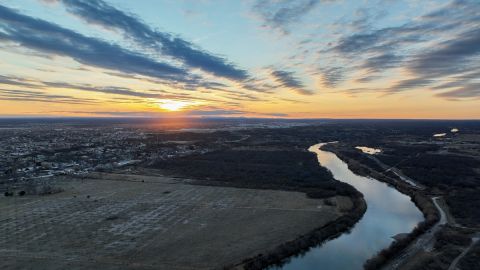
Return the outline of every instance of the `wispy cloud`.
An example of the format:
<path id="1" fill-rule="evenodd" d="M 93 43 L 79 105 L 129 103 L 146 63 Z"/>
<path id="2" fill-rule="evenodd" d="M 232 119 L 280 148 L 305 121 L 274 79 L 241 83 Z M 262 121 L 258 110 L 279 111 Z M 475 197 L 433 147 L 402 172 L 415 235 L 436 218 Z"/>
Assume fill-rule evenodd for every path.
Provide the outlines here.
<path id="1" fill-rule="evenodd" d="M 444 84 L 446 80 L 457 81 L 462 74 L 470 73 L 480 68 L 480 32 L 478 28 L 480 24 L 480 2 L 472 0 L 454 0 L 449 3 L 440 7 L 435 10 L 417 18 L 413 18 L 402 25 L 381 28 L 363 27 L 350 34 L 343 35 L 331 44 L 331 48 L 320 50 L 323 55 L 349 62 L 349 66 L 343 69 L 342 76 L 337 76 L 337 67 L 332 66 L 319 68 L 324 74 L 326 82 L 334 82 L 329 85 L 335 86 L 339 82 L 350 79 L 351 73 L 364 74 L 355 82 L 365 83 L 374 82 L 389 70 L 401 71 L 404 78 L 386 90 L 392 93 L 413 89 L 425 88 L 423 89 L 437 88 Z M 457 93 L 465 93 L 468 89 L 472 90 L 472 95 L 479 94 L 470 87 L 466 87 Z M 462 86 L 467 86 L 473 81 L 462 79 Z M 438 96 L 443 97 L 447 95 L 439 94 Z M 471 95 L 461 94 L 466 97 Z"/>
<path id="2" fill-rule="evenodd" d="M 168 33 L 155 30 L 135 16 L 122 11 L 112 6 L 101 0 L 57 0 L 66 6 L 68 11 L 89 23 L 96 24 L 109 29 L 117 30 L 123 33 L 127 38 L 131 38 L 144 47 L 153 49 L 164 55 L 168 56 L 185 64 L 190 67 L 197 68 L 217 76 L 239 81 L 249 78 L 247 71 L 237 67 L 224 58 L 210 53 L 199 48 L 190 42 L 186 40 Z"/>
<path id="3" fill-rule="evenodd" d="M 181 100 L 190 102 L 194 101 L 204 103 L 202 102 L 221 104 L 232 106 L 239 106 L 239 101 L 248 101 L 252 102 L 265 100 L 249 94 L 220 88 L 214 88 L 223 84 L 212 83 L 212 87 L 207 90 L 202 90 L 201 93 L 210 92 L 216 93 L 216 97 L 200 97 L 197 92 L 193 92 L 189 91 L 184 93 L 154 89 L 139 91 L 127 87 L 113 86 L 97 86 L 90 84 L 73 83 L 57 81 L 45 81 L 33 79 L 29 79 L 12 76 L 0 76 L 0 86 L 23 86 L 27 88 L 32 89 L 31 93 L 39 93 L 35 91 L 44 91 L 55 90 L 64 92 L 66 90 L 84 91 L 88 92 L 105 94 L 104 99 L 110 100 L 111 103 L 144 103 L 155 102 L 155 100 L 169 99 L 172 100 Z M 20 101 L 20 96 L 16 99 L 10 99 Z M 44 102 L 52 102 L 48 100 Z"/>
<path id="4" fill-rule="evenodd" d="M 337 84 L 343 81 L 345 69 L 341 67 L 332 66 L 330 67 L 326 67 L 321 69 L 321 71 L 323 78 L 323 85 L 327 87 L 333 87 L 337 86 Z"/>
<path id="5" fill-rule="evenodd" d="M 31 87 L 36 85 L 29 82 L 29 81 L 22 78 L 17 77 L 0 75 L 0 84 L 3 84 L 17 86 L 22 86 Z"/>
<path id="6" fill-rule="evenodd" d="M 173 116 L 188 117 L 242 117 L 246 115 L 254 116 L 259 117 L 287 117 L 290 115 L 283 113 L 257 113 L 240 110 L 231 109 L 231 110 L 226 109 L 206 108 L 208 109 L 191 110 L 184 112 L 180 112 L 175 114 L 162 112 L 146 111 L 52 111 L 48 113 L 67 113 L 71 114 L 92 115 L 104 116 L 125 117 L 169 117 Z"/>
<path id="7" fill-rule="evenodd" d="M 95 38 L 87 37 L 73 31 L 43 20 L 34 18 L 20 14 L 9 8 L 0 5 L 0 41 L 9 41 L 17 43 L 28 48 L 41 51 L 45 53 L 62 56 L 68 56 L 83 64 L 130 73 L 134 73 L 163 79 L 184 81 L 191 77 L 185 69 L 160 62 L 154 60 L 123 48 L 117 45 L 108 43 Z"/>
<path id="8" fill-rule="evenodd" d="M 293 72 L 280 70 L 272 70 L 271 74 L 276 82 L 280 84 L 283 87 L 291 89 L 302 95 L 311 95 L 314 93 L 311 91 L 306 89 L 303 83 L 296 77 L 295 76 Z"/>
<path id="9" fill-rule="evenodd" d="M 313 9 L 315 6 L 321 2 L 330 2 L 323 0 L 298 0 L 294 1 L 284 0 L 257 0 L 253 7 L 253 12 L 259 15 L 264 22 L 264 26 L 280 30 L 285 34 L 289 32 L 289 25 L 300 20 L 303 16 Z"/>
<path id="10" fill-rule="evenodd" d="M 472 67 L 471 64 L 475 64 L 479 59 L 474 57 L 480 55 L 480 30 L 476 29 L 475 30 L 463 32 L 454 39 L 448 40 L 439 44 L 435 48 L 415 57 L 408 67 L 413 73 L 438 77 L 461 73 L 465 71 L 470 71 Z M 478 21 L 480 24 L 480 15 Z"/>
<path id="11" fill-rule="evenodd" d="M 448 91 L 446 92 L 438 93 L 437 96 L 450 99 L 456 99 L 473 98 L 480 99 L 480 83 L 470 83 L 472 84 L 463 85 L 459 87 L 456 87 L 455 90 Z"/>
<path id="12" fill-rule="evenodd" d="M 394 54 L 395 53 L 389 52 L 385 52 L 387 53 L 383 53 L 367 58 L 361 66 L 361 68 L 365 69 L 368 73 L 376 73 L 383 72 L 384 70 L 396 67 L 399 65 L 403 58 L 403 56 Z"/>
<path id="13" fill-rule="evenodd" d="M 29 102 L 40 102 L 55 103 L 78 104 L 93 104 L 97 102 L 93 99 L 83 98 L 78 98 L 66 95 L 58 95 L 35 91 L 24 90 L 0 89 L 0 100 L 16 101 Z"/>
<path id="14" fill-rule="evenodd" d="M 164 98 L 169 99 L 182 97 L 181 95 L 173 94 L 168 94 L 150 93 L 134 91 L 126 87 L 110 86 L 96 87 L 91 85 L 81 84 L 75 84 L 63 82 L 42 82 L 45 86 L 57 88 L 62 88 L 78 90 L 93 92 L 108 94 L 115 95 L 120 95 L 133 97 L 146 98 L 154 98 L 159 99 Z"/>
<path id="15" fill-rule="evenodd" d="M 397 92 L 411 89 L 430 85 L 433 81 L 433 80 L 426 78 L 411 78 L 413 79 L 408 79 L 402 80 L 396 83 L 396 84 L 389 88 L 389 92 Z"/>

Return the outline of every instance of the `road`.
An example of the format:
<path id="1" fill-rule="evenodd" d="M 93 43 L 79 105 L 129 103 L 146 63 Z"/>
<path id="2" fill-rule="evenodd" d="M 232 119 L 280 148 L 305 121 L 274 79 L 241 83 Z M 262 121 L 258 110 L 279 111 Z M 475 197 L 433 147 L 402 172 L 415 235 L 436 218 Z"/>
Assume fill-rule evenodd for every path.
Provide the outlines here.
<path id="1" fill-rule="evenodd" d="M 447 216 L 444 210 L 438 202 L 443 197 L 435 197 L 432 198 L 435 205 L 440 214 L 440 220 L 430 229 L 425 233 L 420 236 L 411 244 L 405 249 L 401 253 L 401 254 L 391 261 L 384 267 L 381 269 L 397 269 L 409 258 L 410 258 L 422 250 L 428 251 L 432 249 L 435 239 L 434 234 L 440 230 L 441 226 L 447 223 Z"/>
<path id="2" fill-rule="evenodd" d="M 399 269 L 402 264 L 409 260 L 413 256 L 422 250 L 426 251 L 430 251 L 433 249 L 435 241 L 435 234 L 440 230 L 442 225 L 447 224 L 457 227 L 462 227 L 456 223 L 452 217 L 447 215 L 448 211 L 443 207 L 446 207 L 445 201 L 439 202 L 444 199 L 441 197 L 433 197 L 432 199 L 435 206 L 440 214 L 440 220 L 428 231 L 420 236 L 411 244 L 401 252 L 401 254 L 391 261 L 384 267 L 381 269 Z M 420 190 L 424 190 L 426 188 L 415 181 L 402 173 L 403 172 L 395 167 L 409 159 L 409 158 L 403 160 L 391 167 L 382 162 L 372 155 L 367 155 L 385 170 L 384 172 L 391 171 L 401 179 L 411 185 L 411 186 Z M 468 247 L 464 249 L 462 253 L 454 259 L 448 269 L 449 270 L 456 270 L 458 262 L 463 258 L 480 239 L 480 233 L 478 233 L 472 238 L 472 242 Z M 414 156 L 418 157 L 419 153 Z"/>
<path id="3" fill-rule="evenodd" d="M 381 269 L 399 269 L 402 264 L 420 251 L 424 250 L 427 251 L 432 251 L 435 239 L 434 234 L 440 230 L 441 226 L 448 223 L 453 226 L 458 226 L 455 224 L 449 222 L 446 211 L 443 207 L 444 207 L 444 203 L 438 203 L 444 198 L 440 197 L 433 197 L 433 201 L 440 214 L 440 220 L 428 231 L 419 237 L 414 243 L 409 245 L 401 254 Z M 480 239 L 480 233 L 477 233 L 472 239 L 471 243 L 468 247 L 464 249 L 462 253 L 457 256 L 452 262 L 447 270 L 456 270 L 459 262 L 473 247 Z"/>
<path id="4" fill-rule="evenodd" d="M 448 269 L 449 270 L 456 270 L 458 262 L 465 256 L 476 243 L 477 242 L 480 240 L 480 234 L 477 234 L 476 236 L 472 238 L 472 241 L 470 245 L 458 256 L 454 259 Z"/>
<path id="5" fill-rule="evenodd" d="M 401 172 L 398 168 L 395 167 L 411 158 L 407 158 L 399 162 L 395 165 L 394 166 L 390 166 L 384 163 L 374 156 L 372 155 L 367 155 L 368 157 L 374 161 L 383 169 L 384 169 L 383 173 L 385 173 L 389 171 L 391 171 L 396 175 L 403 181 L 408 183 L 409 184 L 414 188 L 422 190 L 426 188 L 425 187 L 421 185 Z M 418 155 L 419 154 L 415 155 L 418 156 Z"/>

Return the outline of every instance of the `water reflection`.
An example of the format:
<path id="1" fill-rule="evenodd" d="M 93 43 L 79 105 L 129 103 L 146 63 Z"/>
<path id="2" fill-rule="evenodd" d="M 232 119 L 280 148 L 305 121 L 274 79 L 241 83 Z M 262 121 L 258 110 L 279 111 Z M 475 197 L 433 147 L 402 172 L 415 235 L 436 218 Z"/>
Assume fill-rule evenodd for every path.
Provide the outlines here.
<path id="1" fill-rule="evenodd" d="M 411 201 L 409 197 L 400 193 L 387 185 L 381 182 L 356 175 L 348 169 L 347 165 L 333 153 L 322 151 L 318 148 L 323 144 L 313 145 L 309 150 L 316 153 L 320 164 L 330 170 L 336 179 L 350 184 L 363 193 L 368 206 L 365 216 L 354 226 L 350 233 L 344 233 L 339 237 L 327 242 L 319 247 L 313 248 L 302 256 L 292 258 L 289 262 L 279 269 L 299 269 L 303 270 L 312 269 L 362 269 L 365 261 L 387 246 L 393 241 L 392 237 L 400 233 L 410 232 L 418 222 L 423 220 L 422 214 Z"/>
<path id="2" fill-rule="evenodd" d="M 373 155 L 377 154 L 381 152 L 381 149 L 379 149 L 363 146 L 356 146 L 355 148 L 360 150 L 364 153 L 368 154 Z"/>

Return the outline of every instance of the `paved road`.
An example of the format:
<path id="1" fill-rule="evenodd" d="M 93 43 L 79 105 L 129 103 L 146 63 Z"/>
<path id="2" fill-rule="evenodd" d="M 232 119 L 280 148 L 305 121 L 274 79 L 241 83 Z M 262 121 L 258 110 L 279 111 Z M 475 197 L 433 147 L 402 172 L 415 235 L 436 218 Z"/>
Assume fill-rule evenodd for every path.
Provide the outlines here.
<path id="1" fill-rule="evenodd" d="M 395 258 L 384 267 L 381 269 L 398 269 L 407 259 L 416 254 L 421 250 L 425 250 L 430 251 L 433 247 L 434 241 L 434 237 L 435 233 L 439 231 L 442 225 L 447 224 L 447 219 L 446 214 L 438 202 L 443 197 L 434 197 L 433 200 L 434 203 L 440 213 L 440 220 L 428 231 L 417 238 L 414 243 L 410 244 L 406 249 L 402 251 L 400 255 Z"/>
<path id="2" fill-rule="evenodd" d="M 480 240 L 480 234 L 477 234 L 476 236 L 472 238 L 472 241 L 470 245 L 458 256 L 454 259 L 448 269 L 449 270 L 456 270 L 458 262 L 465 256 L 476 243 L 476 242 Z"/>
<path id="3" fill-rule="evenodd" d="M 440 219 L 430 230 L 418 237 L 416 241 L 403 250 L 400 255 L 391 261 L 384 267 L 381 269 L 398 269 L 402 264 L 421 250 L 430 251 L 433 249 L 435 238 L 435 233 L 439 231 L 441 226 L 448 223 L 453 226 L 462 227 L 447 218 L 447 214 L 445 208 L 445 202 L 441 204 L 438 202 L 444 198 L 440 197 L 433 197 L 433 202 L 440 214 Z M 425 187 L 417 183 L 412 179 L 403 174 L 400 170 L 395 167 L 409 159 L 409 158 L 403 160 L 391 167 L 385 164 L 375 157 L 370 155 L 369 157 L 379 164 L 386 172 L 391 171 L 395 174 L 402 180 L 408 183 L 413 187 L 421 190 L 425 189 Z M 480 238 L 480 233 L 477 233 L 472 239 L 472 243 L 458 256 L 454 259 L 448 269 L 449 270 L 456 270 L 458 262 L 467 254 Z M 420 156 L 417 152 L 416 157 Z"/>
<path id="4" fill-rule="evenodd" d="M 397 166 L 410 158 L 405 159 L 393 166 L 390 166 L 384 163 L 374 156 L 372 155 L 368 155 L 368 157 L 374 161 L 384 170 L 383 173 L 385 173 L 389 171 L 391 171 L 396 175 L 403 181 L 408 183 L 409 184 L 414 188 L 422 190 L 426 188 L 404 174 L 397 168 L 394 166 Z"/>

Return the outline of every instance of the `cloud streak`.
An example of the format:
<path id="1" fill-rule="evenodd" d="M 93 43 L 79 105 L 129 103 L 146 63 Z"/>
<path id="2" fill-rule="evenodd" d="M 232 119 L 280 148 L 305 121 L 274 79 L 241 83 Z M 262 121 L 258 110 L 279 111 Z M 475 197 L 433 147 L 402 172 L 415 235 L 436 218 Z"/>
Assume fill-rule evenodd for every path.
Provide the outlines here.
<path id="1" fill-rule="evenodd" d="M 57 88 L 62 88 L 93 92 L 108 94 L 115 95 L 120 95 L 133 97 L 144 98 L 154 98 L 159 99 L 163 98 L 167 99 L 183 97 L 180 95 L 166 94 L 150 93 L 134 91 L 128 88 L 115 86 L 97 87 L 90 85 L 74 84 L 62 82 L 42 82 L 45 86 Z"/>
<path id="2" fill-rule="evenodd" d="M 460 100 L 458 99 L 473 98 L 480 99 L 480 83 L 472 83 L 470 84 L 469 84 L 458 87 L 454 90 L 449 91 L 441 93 L 438 93 L 437 96 L 449 99 L 455 99 Z"/>
<path id="3" fill-rule="evenodd" d="M 0 76 L 0 86 L 24 86 L 34 90 L 45 91 L 53 89 L 64 91 L 64 89 L 82 91 L 105 94 L 113 103 L 146 103 L 145 99 L 159 100 L 166 99 L 190 101 L 211 102 L 232 106 L 239 106 L 239 100 L 255 102 L 256 101 L 267 101 L 254 96 L 239 92 L 220 89 L 209 89 L 205 92 L 212 92 L 225 93 L 227 96 L 218 95 L 214 98 L 206 97 L 201 97 L 193 93 L 175 93 L 162 90 L 155 90 L 137 91 L 127 87 L 111 86 L 97 86 L 89 84 L 82 84 L 74 83 L 45 81 L 16 77 Z M 20 96 L 16 99 L 11 99 L 21 101 Z M 219 86 L 222 84 L 212 84 Z M 32 93 L 38 93 L 33 90 Z"/>
<path id="4" fill-rule="evenodd" d="M 0 89 L 0 100 L 16 101 L 27 102 L 41 102 L 54 103 L 77 104 L 93 104 L 97 102 L 93 99 L 81 98 L 76 98 L 71 96 L 65 95 L 59 95 L 47 94 L 42 92 L 25 90 Z"/>
<path id="5" fill-rule="evenodd" d="M 294 1 L 284 0 L 259 0 L 254 4 L 253 9 L 254 13 L 258 14 L 265 24 L 263 26 L 281 30 L 285 34 L 289 33 L 289 25 L 300 20 L 307 13 L 321 2 L 321 0 L 298 0 Z"/>
<path id="6" fill-rule="evenodd" d="M 224 58 L 214 55 L 197 47 L 187 40 L 174 36 L 169 33 L 157 31 L 152 28 L 133 15 L 124 12 L 100 0 L 57 0 L 64 4 L 69 12 L 81 18 L 87 22 L 111 29 L 117 30 L 123 33 L 127 38 L 131 38 L 144 47 L 153 49 L 164 55 L 169 56 L 176 60 L 180 61 L 186 65 L 193 68 L 197 68 L 217 76 L 239 81 L 247 79 L 249 76 L 246 70 L 238 68 Z"/>
<path id="7" fill-rule="evenodd" d="M 302 95 L 311 95 L 314 93 L 304 88 L 306 87 L 304 85 L 297 77 L 296 78 L 293 72 L 286 71 L 280 70 L 272 70 L 271 74 L 276 82 L 280 84 L 283 87 L 291 89 Z"/>
<path id="8" fill-rule="evenodd" d="M 389 70 L 402 71 L 402 77 L 408 77 L 396 82 L 385 91 L 393 93 L 414 89 L 439 89 L 447 83 L 462 84 L 463 88 L 449 94 L 437 94 L 440 98 L 455 94 L 459 98 L 465 98 L 478 95 L 478 91 L 474 91 L 474 81 L 459 78 L 480 68 L 480 31 L 478 27 L 480 23 L 480 2 L 472 0 L 454 0 L 449 3 L 429 13 L 406 22 L 401 25 L 376 29 L 368 27 L 340 37 L 327 49 L 320 50 L 321 54 L 326 54 L 333 58 L 348 61 L 349 66 L 343 70 L 343 77 L 329 71 L 335 71 L 335 67 L 323 67 L 319 70 L 324 72 L 325 81 L 333 86 L 342 81 L 348 80 L 351 73 L 358 73 L 363 74 L 361 78 L 357 78 L 356 82 L 365 83 L 374 82 Z M 471 95 L 466 93 L 471 90 Z"/>
<path id="9" fill-rule="evenodd" d="M 73 31 L 43 20 L 34 18 L 20 14 L 9 8 L 0 5 L 0 42 L 5 42 L 7 41 L 17 43 L 24 47 L 43 52 L 47 54 L 70 57 L 83 64 L 97 67 L 142 75 L 164 80 L 170 80 L 182 82 L 190 82 L 199 79 L 192 76 L 185 69 L 165 63 L 159 62 L 137 53 L 125 49 L 117 45 L 108 43 L 95 38 L 87 37 Z"/>
<path id="10" fill-rule="evenodd" d="M 206 108 L 208 109 L 196 110 L 192 110 L 184 112 L 180 112 L 176 114 L 167 113 L 163 112 L 145 111 L 54 111 L 49 113 L 58 113 L 81 114 L 120 117 L 168 117 L 170 116 L 191 117 L 242 117 L 245 115 L 255 115 L 258 117 L 288 117 L 288 114 L 282 113 L 256 113 L 240 110 L 230 109 L 232 110 L 224 109 Z"/>
<path id="11" fill-rule="evenodd" d="M 16 86 L 22 86 L 29 87 L 36 86 L 24 79 L 15 77 L 11 77 L 2 75 L 0 75 L 0 84 L 4 84 Z"/>

